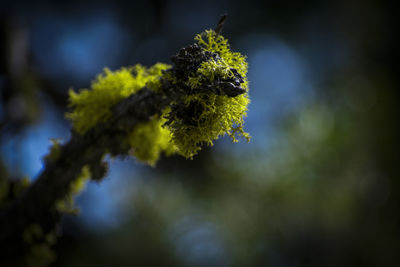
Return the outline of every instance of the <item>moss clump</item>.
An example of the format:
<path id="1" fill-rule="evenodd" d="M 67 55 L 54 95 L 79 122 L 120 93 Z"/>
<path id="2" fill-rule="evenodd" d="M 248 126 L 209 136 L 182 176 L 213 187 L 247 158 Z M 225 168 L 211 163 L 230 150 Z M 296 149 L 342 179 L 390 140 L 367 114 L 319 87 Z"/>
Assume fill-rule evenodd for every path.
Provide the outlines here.
<path id="1" fill-rule="evenodd" d="M 61 212 L 68 213 L 76 214 L 80 211 L 74 206 L 74 197 L 82 191 L 83 191 L 89 179 L 91 174 L 88 166 L 84 166 L 82 169 L 81 173 L 70 185 L 70 189 L 68 194 L 65 199 L 63 199 L 57 202 L 56 205 L 57 210 Z"/>
<path id="2" fill-rule="evenodd" d="M 171 140 L 171 135 L 170 131 L 162 126 L 166 120 L 157 115 L 148 122 L 137 125 L 134 129 L 128 136 L 127 140 L 129 144 L 133 151 L 133 155 L 140 161 L 148 164 L 154 166 L 158 159 L 160 154 L 164 151 L 168 156 L 176 152 L 176 147 Z"/>
<path id="3" fill-rule="evenodd" d="M 159 63 L 149 68 L 140 65 L 136 65 L 132 67 L 122 68 L 114 72 L 106 68 L 103 74 L 100 74 L 95 81 L 93 81 L 90 89 L 85 89 L 77 93 L 72 90 L 69 91 L 69 97 L 70 105 L 73 109 L 73 112 L 67 113 L 66 117 L 73 121 L 73 128 L 79 133 L 84 133 L 98 123 L 106 121 L 111 115 L 111 107 L 130 95 L 137 92 L 145 86 L 157 91 L 160 86 L 159 79 L 163 71 L 171 67 L 166 64 Z"/>
<path id="4" fill-rule="evenodd" d="M 198 35 L 194 38 L 203 51 L 211 53 L 209 60 L 203 61 L 195 72 L 189 72 L 186 79 L 185 83 L 190 93 L 185 97 L 182 102 L 175 105 L 175 110 L 166 115 L 169 119 L 168 126 L 172 134 L 172 140 L 175 144 L 180 154 L 188 158 L 192 158 L 201 148 L 202 144 L 213 145 L 213 141 L 227 133 L 235 143 L 238 141 L 236 137 L 237 134 L 245 137 L 249 142 L 250 136 L 243 129 L 244 120 L 249 102 L 248 91 L 248 82 L 246 78 L 247 70 L 247 64 L 244 57 L 240 53 L 232 52 L 226 39 L 212 30 L 208 30 Z M 214 89 L 214 94 L 210 94 L 208 90 L 210 86 Z"/>
<path id="5" fill-rule="evenodd" d="M 111 115 L 111 108 L 122 100 L 132 94 L 137 92 L 146 86 L 146 87 L 158 92 L 161 86 L 160 79 L 163 71 L 171 67 L 166 64 L 158 63 L 149 68 L 139 65 L 114 71 L 105 68 L 103 75 L 101 73 L 92 84 L 90 89 L 85 89 L 76 93 L 70 89 L 70 105 L 74 110 L 66 115 L 73 123 L 73 127 L 78 133 L 82 134 L 100 122 L 105 122 Z M 130 131 L 126 140 L 132 149 L 132 153 L 136 156 L 139 161 L 153 165 L 155 164 L 161 152 L 165 150 L 172 154 L 174 145 L 170 145 L 170 135 L 169 131 L 160 127 L 164 122 L 162 118 L 155 116 L 151 120 L 136 127 Z"/>

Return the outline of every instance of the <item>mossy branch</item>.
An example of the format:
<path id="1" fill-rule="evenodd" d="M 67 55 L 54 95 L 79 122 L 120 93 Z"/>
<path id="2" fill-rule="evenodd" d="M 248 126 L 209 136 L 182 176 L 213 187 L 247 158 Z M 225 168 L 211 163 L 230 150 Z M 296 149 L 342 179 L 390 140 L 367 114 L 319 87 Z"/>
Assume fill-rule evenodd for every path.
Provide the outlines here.
<path id="1" fill-rule="evenodd" d="M 217 35 L 221 34 L 223 27 L 228 15 L 226 14 L 222 14 L 224 15 L 221 15 L 220 19 L 217 25 L 217 26 L 214 31 L 215 31 Z"/>
<path id="2" fill-rule="evenodd" d="M 227 41 L 220 34 L 225 17 L 218 24 L 218 32 L 210 30 L 196 36 L 196 43 L 180 50 L 172 59 L 174 66 L 159 63 L 148 69 L 138 65 L 113 72 L 107 70 L 94 81 L 90 90 L 84 90 L 79 93 L 71 92 L 70 101 L 73 111 L 67 115 L 72 121 L 74 126 L 70 141 L 62 145 L 55 143 L 52 151 L 46 158 L 45 169 L 31 186 L 18 198 L 0 211 L 0 250 L 11 258 L 22 249 L 23 245 L 20 241 L 22 234 L 34 224 L 46 229 L 54 227 L 54 223 L 60 215 L 56 203 L 66 198 L 71 192 L 71 187 L 84 168 L 89 169 L 92 180 L 99 180 L 105 175 L 107 168 L 102 158 L 107 154 L 114 156 L 124 156 L 132 154 L 139 160 L 154 165 L 161 152 L 180 154 L 191 159 L 204 143 L 209 145 L 220 136 L 226 134 L 230 135 L 233 141 L 237 141 L 235 135 L 240 134 L 248 139 L 248 135 L 243 131 L 242 126 L 248 103 L 247 64 L 244 57 L 238 53 L 231 52 Z M 158 135 L 146 132 L 158 131 Z M 147 152 L 153 148 L 152 154 Z"/>
<path id="3" fill-rule="evenodd" d="M 143 89 L 138 93 L 131 96 L 115 106 L 112 118 L 105 123 L 100 123 L 83 135 L 73 133 L 69 142 L 61 147 L 60 153 L 57 159 L 47 162 L 45 169 L 37 179 L 19 199 L 0 213 L 0 243 L 7 244 L 6 248 L 11 248 L 12 244 L 12 239 L 22 233 L 24 229 L 34 222 L 40 225 L 46 224 L 49 212 L 54 209 L 54 203 L 63 198 L 69 193 L 70 185 L 80 173 L 83 167 L 88 165 L 92 171 L 102 165 L 102 158 L 106 151 L 108 151 L 113 154 L 118 154 L 122 155 L 127 153 L 126 147 L 121 146 L 120 142 L 122 136 L 126 135 L 127 126 L 133 126 L 141 122 L 147 121 L 153 115 L 161 112 L 170 102 L 174 100 L 174 95 L 167 97 L 164 95 L 152 92 L 147 89 Z"/>

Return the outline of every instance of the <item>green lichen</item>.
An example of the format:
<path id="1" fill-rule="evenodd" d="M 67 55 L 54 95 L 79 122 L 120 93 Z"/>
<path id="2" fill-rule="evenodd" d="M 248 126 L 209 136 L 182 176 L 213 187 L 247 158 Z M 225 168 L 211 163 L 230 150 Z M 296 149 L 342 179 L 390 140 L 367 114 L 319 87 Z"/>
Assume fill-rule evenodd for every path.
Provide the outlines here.
<path id="1" fill-rule="evenodd" d="M 90 178 L 90 171 L 88 166 L 84 166 L 82 169 L 81 173 L 70 185 L 70 189 L 68 194 L 65 199 L 63 199 L 57 202 L 56 205 L 57 210 L 64 213 L 69 213 L 76 214 L 80 211 L 74 206 L 74 197 L 82 191 L 83 191 L 87 183 L 87 182 Z"/>
<path id="2" fill-rule="evenodd" d="M 82 134 L 100 122 L 105 122 L 111 115 L 111 107 L 130 95 L 137 92 L 146 86 L 154 90 L 158 90 L 160 86 L 159 79 L 163 71 L 171 67 L 167 64 L 157 63 L 149 69 L 139 64 L 132 67 L 122 68 L 116 71 L 112 71 L 106 68 L 103 73 L 98 76 L 96 80 L 92 82 L 91 88 L 82 90 L 78 93 L 70 90 L 69 95 L 70 107 L 74 109 L 71 113 L 67 113 L 66 117 L 73 121 L 73 127 L 78 133 Z"/>
<path id="3" fill-rule="evenodd" d="M 128 142 L 136 159 L 144 163 L 154 166 L 158 159 L 161 153 L 163 152 L 167 155 L 170 155 L 176 152 L 176 147 L 171 141 L 171 135 L 170 131 L 162 126 L 166 120 L 158 115 L 155 115 L 150 121 L 136 126 L 133 130 L 128 136 Z"/>
<path id="4" fill-rule="evenodd" d="M 226 39 L 221 35 L 216 34 L 214 30 L 207 30 L 202 33 L 195 36 L 195 41 L 207 51 L 213 52 L 218 54 L 230 67 L 235 69 L 243 76 L 241 77 L 246 77 L 248 66 L 246 61 L 246 57 L 242 55 L 238 52 L 233 52 L 230 50 L 230 46 L 227 39 Z M 247 89 L 247 79 L 245 83 Z"/>
<path id="5" fill-rule="evenodd" d="M 111 115 L 111 108 L 116 104 L 123 99 L 145 87 L 155 91 L 159 91 L 161 85 L 160 80 L 163 71 L 171 67 L 166 64 L 158 63 L 149 68 L 139 65 L 128 68 L 122 68 L 114 72 L 108 69 L 104 69 L 104 74 L 99 75 L 90 88 L 77 93 L 70 91 L 70 106 L 74 108 L 72 112 L 67 114 L 67 118 L 72 120 L 74 129 L 79 133 L 83 134 L 99 122 L 105 122 Z M 151 120 L 135 127 L 128 135 L 126 140 L 132 149 L 132 153 L 136 156 L 139 161 L 154 165 L 163 150 L 170 154 L 175 150 L 173 145 L 169 142 L 171 137 L 169 131 L 161 127 L 164 122 L 160 116 L 154 116 Z"/>
<path id="6" fill-rule="evenodd" d="M 49 162 L 57 160 L 61 153 L 61 142 L 60 144 L 61 139 L 51 138 L 50 139 L 50 143 L 51 141 L 52 145 L 50 149 L 50 151 L 44 158 L 45 162 Z"/>
<path id="7" fill-rule="evenodd" d="M 233 97 L 229 97 L 225 95 L 220 95 L 201 93 L 186 96 L 184 100 L 185 107 L 196 107 L 197 112 L 192 118 L 190 124 L 186 123 L 178 118 L 171 122 L 168 126 L 172 133 L 172 140 L 175 144 L 180 154 L 188 158 L 192 158 L 201 148 L 201 144 L 213 145 L 213 141 L 226 134 L 230 136 L 233 142 L 238 142 L 236 135 L 242 136 L 249 141 L 250 137 L 243 129 L 244 120 L 249 102 L 248 91 L 248 82 L 246 78 L 247 70 L 247 64 L 244 57 L 240 53 L 232 52 L 226 39 L 222 36 L 217 34 L 212 30 L 208 30 L 198 35 L 194 38 L 204 50 L 218 54 L 220 58 L 216 60 L 212 59 L 202 63 L 194 76 L 188 78 L 187 84 L 192 88 L 197 88 L 204 84 L 210 83 L 218 78 L 222 80 L 234 77 L 233 68 L 243 77 L 240 86 L 247 91 L 246 93 Z"/>
<path id="8" fill-rule="evenodd" d="M 208 61 L 202 63 L 200 67 L 197 71 L 197 74 L 201 79 L 206 80 L 214 81 L 216 76 L 218 76 L 224 79 L 227 79 L 234 76 L 231 70 L 232 67 L 225 62 L 224 59 L 220 58 L 222 59 L 216 60 L 212 59 Z"/>
<path id="9" fill-rule="evenodd" d="M 249 139 L 248 134 L 244 132 L 242 128 L 243 122 L 243 114 L 238 107 L 246 106 L 246 102 L 243 103 L 243 98 L 238 98 L 233 101 L 227 96 L 221 96 L 205 94 L 197 94 L 186 97 L 186 103 L 188 104 L 195 102 L 199 103 L 202 107 L 203 111 L 200 116 L 196 119 L 196 124 L 192 125 L 173 123 L 170 127 L 173 134 L 173 141 L 179 150 L 179 153 L 187 158 L 191 158 L 201 149 L 201 145 L 206 144 L 212 146 L 214 140 L 227 133 L 231 137 L 234 142 L 238 141 L 235 135 L 237 132 Z M 238 126 L 233 126 L 235 124 Z"/>

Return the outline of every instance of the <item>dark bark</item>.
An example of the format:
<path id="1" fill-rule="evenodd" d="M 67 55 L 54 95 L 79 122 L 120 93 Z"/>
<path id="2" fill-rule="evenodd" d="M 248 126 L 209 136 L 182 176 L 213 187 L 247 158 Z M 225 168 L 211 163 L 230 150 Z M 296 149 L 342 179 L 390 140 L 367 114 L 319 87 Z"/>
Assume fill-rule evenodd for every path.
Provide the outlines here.
<path id="1" fill-rule="evenodd" d="M 69 192 L 71 183 L 76 179 L 85 165 L 89 165 L 91 169 L 103 168 L 102 159 L 103 155 L 108 152 L 114 155 L 122 155 L 127 154 L 129 148 L 121 141 L 128 131 L 138 123 L 147 121 L 155 114 L 160 113 L 174 98 L 174 94 L 168 95 L 152 92 L 146 88 L 117 104 L 113 111 L 113 116 L 107 122 L 96 126 L 83 135 L 73 133 L 69 142 L 62 146 L 60 156 L 55 160 L 48 160 L 44 170 L 33 184 L 25 191 L 21 197 L 0 212 L 0 250 L 6 254 L 18 251 L 17 246 L 19 246 L 18 237 L 22 238 L 23 231 L 31 224 L 46 225 L 49 218 L 49 213 L 54 210 L 54 204 L 65 197 Z"/>

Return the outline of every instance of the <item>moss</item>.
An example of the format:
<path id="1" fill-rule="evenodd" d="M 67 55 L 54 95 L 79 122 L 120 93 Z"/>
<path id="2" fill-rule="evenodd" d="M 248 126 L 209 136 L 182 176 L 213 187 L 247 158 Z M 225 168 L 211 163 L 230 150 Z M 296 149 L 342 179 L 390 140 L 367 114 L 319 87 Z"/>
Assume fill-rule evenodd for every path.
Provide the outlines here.
<path id="1" fill-rule="evenodd" d="M 149 68 L 139 65 L 128 68 L 123 68 L 113 72 L 109 69 L 105 69 L 103 74 L 99 75 L 96 80 L 92 83 L 91 89 L 86 89 L 78 93 L 70 91 L 70 106 L 74 108 L 72 112 L 67 114 L 67 118 L 72 120 L 74 129 L 78 132 L 82 134 L 99 122 L 105 122 L 111 115 L 111 108 L 120 101 L 132 94 L 137 92 L 145 86 L 155 91 L 159 91 L 161 86 L 160 79 L 163 71 L 171 67 L 166 64 L 158 63 Z M 174 151 L 173 145 L 169 144 L 170 138 L 170 134 L 168 130 L 161 127 L 164 122 L 160 117 L 155 116 L 148 122 L 136 126 L 128 135 L 126 140 L 132 148 L 133 153 L 139 161 L 154 165 L 163 150 L 170 154 Z"/>
<path id="2" fill-rule="evenodd" d="M 137 92 L 147 85 L 151 89 L 158 90 L 160 86 L 159 79 L 163 70 L 170 68 L 167 64 L 159 63 L 150 68 L 147 68 L 141 65 L 136 65 L 132 67 L 122 68 L 114 72 L 106 68 L 103 74 L 100 74 L 95 81 L 93 81 L 90 89 L 85 89 L 77 93 L 72 90 L 69 91 L 69 97 L 70 105 L 73 109 L 72 113 L 67 113 L 67 117 L 73 122 L 73 128 L 81 135 L 98 123 L 106 121 L 111 115 L 111 107 L 130 95 Z"/>
<path id="3" fill-rule="evenodd" d="M 218 54 L 230 67 L 235 69 L 243 76 L 241 77 L 246 77 L 248 66 L 246 61 L 246 57 L 237 52 L 233 52 L 230 50 L 230 46 L 227 39 L 225 39 L 222 35 L 218 35 L 212 30 L 207 30 L 202 33 L 195 36 L 195 41 L 202 47 L 207 51 L 213 52 Z M 247 89 L 247 81 L 245 84 Z"/>
<path id="4" fill-rule="evenodd" d="M 232 52 L 226 39 L 212 30 L 208 30 L 196 36 L 195 39 L 200 46 L 205 50 L 219 55 L 219 58 L 212 58 L 208 61 L 202 62 L 195 75 L 188 78 L 187 85 L 193 88 L 198 88 L 217 79 L 221 81 L 229 80 L 233 81 L 236 71 L 241 79 L 239 83 L 242 88 L 246 90 L 245 93 L 234 97 L 205 93 L 199 93 L 186 96 L 183 104 L 187 107 L 186 112 L 190 112 L 191 107 L 196 107 L 196 112 L 193 112 L 190 123 L 176 116 L 168 126 L 172 133 L 172 140 L 178 148 L 179 153 L 187 158 L 192 158 L 201 148 L 201 144 L 213 145 L 213 141 L 226 134 L 230 136 L 233 142 L 237 142 L 237 135 L 245 137 L 249 142 L 250 136 L 243 129 L 244 120 L 249 102 L 248 91 L 248 82 L 246 78 L 247 70 L 247 64 L 244 57 L 240 53 Z M 214 85 L 219 86 L 215 82 Z"/>
<path id="5" fill-rule="evenodd" d="M 196 74 L 199 77 L 203 80 L 207 80 L 214 81 L 216 76 L 218 76 L 224 79 L 232 78 L 234 76 L 230 66 L 221 58 L 221 59 L 216 60 L 212 59 L 208 61 L 202 63 Z"/>
<path id="6" fill-rule="evenodd" d="M 128 136 L 128 142 L 132 150 L 133 155 L 135 156 L 138 161 L 154 166 L 158 159 L 161 153 L 164 152 L 168 155 L 172 154 L 176 152 L 176 147 L 171 141 L 171 135 L 170 131 L 162 126 L 166 121 L 158 115 L 153 117 L 150 121 L 136 126 L 133 130 Z"/>
<path id="7" fill-rule="evenodd" d="M 83 191 L 86 185 L 86 184 L 90 177 L 90 171 L 88 166 L 84 166 L 82 169 L 81 173 L 71 184 L 69 193 L 66 198 L 61 200 L 56 203 L 56 207 L 58 211 L 66 213 L 70 213 L 75 214 L 79 212 L 79 210 L 75 207 L 74 206 L 74 196 Z"/>
<path id="8" fill-rule="evenodd" d="M 54 161 L 58 159 L 61 153 L 61 148 L 60 139 L 52 138 L 50 140 L 52 144 L 51 149 L 50 147 L 50 151 L 44 158 L 45 162 L 50 162 Z"/>

